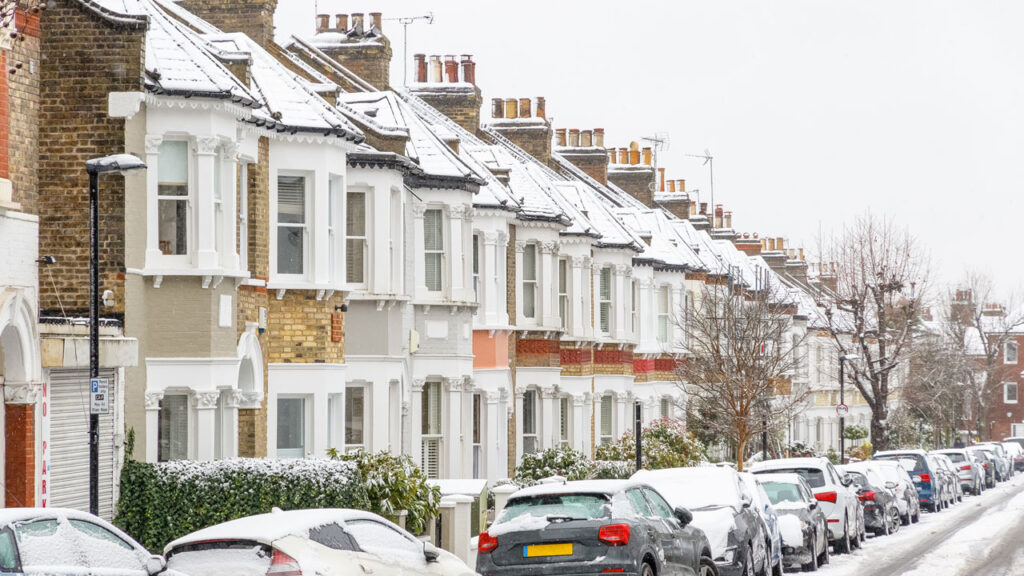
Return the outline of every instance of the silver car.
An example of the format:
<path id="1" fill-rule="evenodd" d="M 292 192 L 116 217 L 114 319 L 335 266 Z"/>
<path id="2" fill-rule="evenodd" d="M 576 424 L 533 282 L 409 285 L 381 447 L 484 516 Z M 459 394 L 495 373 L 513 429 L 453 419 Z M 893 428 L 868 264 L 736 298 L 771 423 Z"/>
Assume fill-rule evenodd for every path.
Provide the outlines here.
<path id="1" fill-rule="evenodd" d="M 969 494 L 978 495 L 985 489 L 985 473 L 983 465 L 972 452 L 966 449 L 942 449 L 934 452 L 945 456 L 949 459 L 957 471 L 962 491 Z"/>
<path id="2" fill-rule="evenodd" d="M 921 511 L 917 490 L 909 473 L 899 461 L 879 460 L 876 463 L 880 472 L 887 482 L 894 482 L 897 486 L 894 490 L 898 498 L 897 503 L 903 525 L 919 522 Z"/>

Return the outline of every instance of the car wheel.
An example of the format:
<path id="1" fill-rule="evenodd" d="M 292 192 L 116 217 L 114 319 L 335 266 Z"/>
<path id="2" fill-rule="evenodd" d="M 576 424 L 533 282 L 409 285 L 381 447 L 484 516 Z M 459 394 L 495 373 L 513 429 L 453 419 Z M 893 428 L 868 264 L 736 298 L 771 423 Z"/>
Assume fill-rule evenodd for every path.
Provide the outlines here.
<path id="1" fill-rule="evenodd" d="M 782 576 L 784 571 L 781 559 L 780 559 L 779 563 L 774 566 L 771 571 L 771 576 Z"/>
<path id="2" fill-rule="evenodd" d="M 755 566 L 754 568 L 755 560 L 754 553 L 752 544 L 748 544 L 746 557 L 744 565 L 743 576 L 755 576 Z"/>
<path id="3" fill-rule="evenodd" d="M 812 550 L 810 562 L 806 563 L 802 565 L 802 571 L 807 572 L 813 572 L 818 570 L 820 556 L 817 552 L 816 545 L 819 538 L 819 534 L 815 534 L 814 541 L 815 545 L 815 549 Z M 827 552 L 828 546 L 827 537 L 822 548 Z"/>
<path id="4" fill-rule="evenodd" d="M 918 503 L 917 502 L 916 510 L 914 515 L 912 519 L 913 523 L 917 523 L 920 522 L 921 514 L 920 504 Z"/>
<path id="5" fill-rule="evenodd" d="M 847 554 L 851 552 L 851 546 L 849 530 L 848 518 L 844 518 L 844 530 L 842 539 L 836 542 L 835 547 L 835 554 Z"/>
<path id="6" fill-rule="evenodd" d="M 764 551 L 765 549 L 764 559 L 761 571 L 759 572 L 764 576 L 772 576 L 772 549 L 770 541 L 766 541 Z"/>
<path id="7" fill-rule="evenodd" d="M 891 514 L 891 520 L 892 528 L 890 533 L 894 534 L 899 532 L 902 522 L 897 508 L 893 507 Z"/>
<path id="8" fill-rule="evenodd" d="M 653 568 L 649 563 L 645 562 L 642 566 L 640 574 L 642 576 L 656 576 Z"/>
<path id="9" fill-rule="evenodd" d="M 818 561 L 819 566 L 823 566 L 829 564 L 830 560 L 830 548 L 827 544 L 823 547 L 823 551 Z"/>
<path id="10" fill-rule="evenodd" d="M 713 561 L 710 557 L 706 556 L 702 556 L 700 560 L 700 576 L 718 576 L 717 568 Z"/>

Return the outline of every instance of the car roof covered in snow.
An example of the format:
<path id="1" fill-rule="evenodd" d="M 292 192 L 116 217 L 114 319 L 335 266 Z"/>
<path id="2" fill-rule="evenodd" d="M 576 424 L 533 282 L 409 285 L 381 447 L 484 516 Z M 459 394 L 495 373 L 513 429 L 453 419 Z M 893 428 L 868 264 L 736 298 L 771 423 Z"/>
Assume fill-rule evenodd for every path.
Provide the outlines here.
<path id="1" fill-rule="evenodd" d="M 798 458 L 789 458 L 770 460 L 756 463 L 751 466 L 750 471 L 757 473 L 762 471 L 771 470 L 775 470 L 804 467 L 812 467 L 819 468 L 823 467 L 828 463 L 827 459 L 820 457 L 800 457 Z"/>
<path id="2" fill-rule="evenodd" d="M 544 483 L 522 489 L 511 495 L 509 499 L 547 495 L 586 493 L 595 494 L 616 494 L 630 487 L 647 484 L 630 480 L 585 480 L 581 481 L 570 481 L 562 483 Z"/>

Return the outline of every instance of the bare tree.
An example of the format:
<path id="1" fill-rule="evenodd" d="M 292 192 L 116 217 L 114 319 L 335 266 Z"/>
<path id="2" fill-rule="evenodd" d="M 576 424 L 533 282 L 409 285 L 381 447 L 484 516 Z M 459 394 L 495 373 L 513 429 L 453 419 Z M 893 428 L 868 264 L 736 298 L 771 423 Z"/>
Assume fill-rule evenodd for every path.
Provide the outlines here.
<path id="1" fill-rule="evenodd" d="M 912 355 L 909 360 L 908 376 L 900 396 L 904 416 L 930 430 L 936 448 L 950 444 L 966 413 L 965 405 L 965 392 L 970 371 L 969 361 L 962 344 L 964 339 L 957 340 L 949 337 L 949 333 L 946 329 L 946 318 L 941 318 L 937 325 L 930 323 L 915 339 Z"/>
<path id="2" fill-rule="evenodd" d="M 989 416 L 993 398 L 997 397 L 1002 383 L 1010 376 L 1014 382 L 1018 366 L 1003 363 L 1003 354 L 1007 344 L 1015 341 L 1024 327 L 1024 310 L 1018 297 L 1014 293 L 1001 298 L 996 292 L 994 284 L 988 276 L 973 272 L 966 274 L 961 284 L 948 298 L 945 326 L 948 338 L 961 346 L 963 353 L 974 361 L 966 372 L 965 379 L 973 402 L 975 421 L 980 436 L 987 439 L 990 435 Z"/>
<path id="3" fill-rule="evenodd" d="M 833 272 L 830 289 L 823 291 L 821 296 L 832 337 L 841 355 L 857 355 L 859 360 L 848 364 L 853 381 L 872 411 L 871 432 L 872 442 L 877 450 L 886 450 L 890 444 L 888 421 L 893 384 L 897 381 L 893 372 L 907 359 L 928 278 L 926 257 L 915 239 L 907 229 L 898 227 L 890 221 L 877 218 L 869 213 L 858 218 L 838 236 L 822 241 L 821 258 Z"/>
<path id="4" fill-rule="evenodd" d="M 789 414 L 793 405 L 802 401 L 805 393 L 794 393 L 789 381 L 801 362 L 800 353 L 804 330 L 794 330 L 793 319 L 797 304 L 787 301 L 785 291 L 778 288 L 752 292 L 723 285 L 705 285 L 701 294 L 682 315 L 679 324 L 688 354 L 677 366 L 677 384 L 688 396 L 693 409 L 701 414 L 702 435 L 731 439 L 736 443 L 738 469 L 743 470 L 747 445 L 756 434 L 765 431 L 765 421 L 770 429 Z"/>

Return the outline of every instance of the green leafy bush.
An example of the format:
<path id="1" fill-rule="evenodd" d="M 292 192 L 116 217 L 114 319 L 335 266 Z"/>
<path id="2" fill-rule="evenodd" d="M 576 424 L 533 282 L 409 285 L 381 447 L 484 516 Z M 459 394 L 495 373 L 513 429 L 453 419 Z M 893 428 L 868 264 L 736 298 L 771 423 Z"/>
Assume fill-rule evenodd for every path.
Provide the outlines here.
<path id="1" fill-rule="evenodd" d="M 428 478 L 408 455 L 395 456 L 386 451 L 371 453 L 361 451 L 345 454 L 340 454 L 332 449 L 328 452 L 332 459 L 355 464 L 362 483 L 368 493 L 370 504 L 370 511 L 397 522 L 397 511 L 407 510 L 406 526 L 409 531 L 417 534 L 426 530 L 428 520 L 436 516 L 441 497 L 439 488 L 428 483 Z"/>
<path id="2" fill-rule="evenodd" d="M 516 474 L 513 479 L 514 483 L 520 486 L 527 486 L 535 484 L 540 480 L 554 476 L 562 476 L 570 480 L 582 480 L 590 477 L 592 466 L 590 461 L 582 452 L 566 447 L 555 447 L 540 452 L 524 454 L 521 463 L 516 469 Z"/>
<path id="3" fill-rule="evenodd" d="M 648 469 L 658 469 L 690 466 L 700 463 L 706 459 L 703 445 L 677 420 L 661 418 L 655 421 L 641 431 L 643 466 Z M 636 458 L 634 431 L 628 430 L 619 440 L 599 446 L 596 452 L 597 460 L 608 461 L 635 462 Z"/>
<path id="4" fill-rule="evenodd" d="M 627 479 L 631 477 L 635 471 L 635 463 L 630 461 L 613 461 L 597 460 L 592 463 L 593 465 L 590 478 L 595 479 Z"/>
<path id="5" fill-rule="evenodd" d="M 320 459 L 298 460 L 235 459 L 206 462 L 183 461 L 155 464 L 126 459 L 121 476 L 121 492 L 114 520 L 115 524 L 152 551 L 159 552 L 169 542 L 196 530 L 238 518 L 270 512 L 275 506 L 284 510 L 326 508 L 371 509 L 367 489 L 356 463 Z"/>

